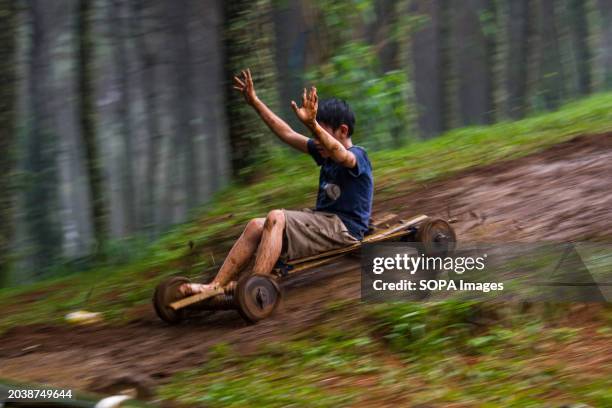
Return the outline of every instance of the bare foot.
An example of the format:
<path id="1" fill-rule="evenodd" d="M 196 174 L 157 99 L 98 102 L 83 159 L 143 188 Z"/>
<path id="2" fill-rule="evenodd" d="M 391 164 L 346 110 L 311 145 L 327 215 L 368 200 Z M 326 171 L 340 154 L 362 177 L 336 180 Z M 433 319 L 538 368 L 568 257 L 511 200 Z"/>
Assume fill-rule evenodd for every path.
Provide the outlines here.
<path id="1" fill-rule="evenodd" d="M 184 296 L 191 296 L 202 292 L 208 289 L 217 289 L 219 284 L 213 283 L 209 284 L 189 283 L 184 283 L 179 288 L 179 292 Z"/>

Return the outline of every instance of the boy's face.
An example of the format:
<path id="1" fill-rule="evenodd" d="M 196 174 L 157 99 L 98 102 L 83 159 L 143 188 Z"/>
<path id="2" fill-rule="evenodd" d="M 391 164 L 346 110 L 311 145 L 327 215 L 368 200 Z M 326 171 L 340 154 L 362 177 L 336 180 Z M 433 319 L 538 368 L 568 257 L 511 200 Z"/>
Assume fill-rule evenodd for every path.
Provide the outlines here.
<path id="1" fill-rule="evenodd" d="M 334 131 L 331 126 L 320 122 L 320 125 L 325 131 L 331 135 L 337 140 L 344 145 L 346 140 L 348 137 L 348 127 L 343 124 Z M 315 139 L 314 142 L 319 152 L 324 158 L 328 158 L 329 156 L 319 141 Z"/>

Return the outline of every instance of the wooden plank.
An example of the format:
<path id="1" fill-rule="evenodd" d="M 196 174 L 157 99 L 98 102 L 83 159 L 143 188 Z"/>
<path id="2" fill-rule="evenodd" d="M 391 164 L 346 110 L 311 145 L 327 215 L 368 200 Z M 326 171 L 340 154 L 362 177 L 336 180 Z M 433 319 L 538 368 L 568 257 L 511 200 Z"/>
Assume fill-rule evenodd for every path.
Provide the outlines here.
<path id="1" fill-rule="evenodd" d="M 169 305 L 171 309 L 177 310 L 199 302 L 207 299 L 224 293 L 224 289 L 220 287 L 216 288 L 211 288 L 204 291 L 200 293 L 190 296 L 174 302 Z"/>
<path id="2" fill-rule="evenodd" d="M 381 238 L 388 238 L 388 235 L 392 234 L 410 227 L 415 225 L 423 221 L 429 217 L 425 215 L 420 215 L 406 222 L 389 228 L 381 231 L 373 235 L 369 236 L 365 238 L 361 242 L 363 243 L 376 242 L 381 240 Z"/>
<path id="3" fill-rule="evenodd" d="M 289 270 L 288 273 L 289 275 L 318 266 L 320 266 L 341 258 L 346 254 L 340 254 L 338 255 L 328 257 L 318 260 L 307 262 L 302 263 L 293 269 Z"/>
<path id="4" fill-rule="evenodd" d="M 334 250 L 328 251 L 318 254 L 310 256 L 287 262 L 288 265 L 296 265 L 311 261 L 329 257 L 330 256 L 347 253 L 357 249 L 361 246 L 361 241 L 352 245 Z"/>
<path id="5" fill-rule="evenodd" d="M 372 243 L 381 241 L 385 241 L 398 237 L 402 237 L 400 236 L 406 235 L 407 231 L 402 230 L 392 233 L 388 233 L 390 234 L 377 238 L 376 240 L 370 241 L 367 243 Z"/>

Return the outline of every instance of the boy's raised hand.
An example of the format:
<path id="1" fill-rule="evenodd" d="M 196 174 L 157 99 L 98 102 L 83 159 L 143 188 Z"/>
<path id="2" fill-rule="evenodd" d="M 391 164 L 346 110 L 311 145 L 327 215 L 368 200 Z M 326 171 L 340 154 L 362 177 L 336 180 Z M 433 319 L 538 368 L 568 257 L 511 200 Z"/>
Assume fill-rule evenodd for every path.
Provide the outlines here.
<path id="1" fill-rule="evenodd" d="M 316 118 L 318 106 L 318 100 L 317 91 L 315 87 L 311 87 L 308 93 L 305 87 L 304 89 L 302 99 L 302 106 L 298 107 L 294 100 L 290 103 L 293 109 L 300 121 L 310 128 L 314 127 L 316 123 Z"/>
<path id="2" fill-rule="evenodd" d="M 250 69 L 246 68 L 248 69 L 242 71 L 241 74 L 242 77 L 234 76 L 234 83 L 233 88 L 242 93 L 245 100 L 248 104 L 252 105 L 257 98 L 254 88 L 253 82 L 251 74 Z"/>

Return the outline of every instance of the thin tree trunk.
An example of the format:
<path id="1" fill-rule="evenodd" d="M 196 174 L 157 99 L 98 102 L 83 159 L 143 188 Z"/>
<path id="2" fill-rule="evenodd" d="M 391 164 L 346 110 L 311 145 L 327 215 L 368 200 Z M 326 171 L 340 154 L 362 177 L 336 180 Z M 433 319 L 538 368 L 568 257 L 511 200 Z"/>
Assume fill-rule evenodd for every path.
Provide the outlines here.
<path id="1" fill-rule="evenodd" d="M 232 89 L 230 78 L 246 67 L 239 65 L 241 60 L 253 52 L 250 45 L 242 35 L 244 30 L 235 28 L 244 17 L 244 11 L 250 9 L 251 0 L 238 0 L 225 3 L 225 38 L 227 85 L 227 115 L 229 127 L 229 133 L 231 152 L 232 171 L 235 178 L 244 179 L 244 174 L 255 162 L 255 156 L 259 147 L 256 139 L 252 137 L 254 129 L 249 129 L 246 114 L 241 95 Z"/>
<path id="2" fill-rule="evenodd" d="M 600 52 L 601 54 L 600 59 L 602 67 L 603 85 L 605 89 L 612 89 L 612 0 L 598 0 L 597 4 L 600 17 L 601 27 L 600 42 Z"/>
<path id="3" fill-rule="evenodd" d="M 9 252 L 14 234 L 13 199 L 13 191 L 11 183 L 11 174 L 14 169 L 15 159 L 14 152 L 16 125 L 16 102 L 17 94 L 16 59 L 17 49 L 16 45 L 17 35 L 17 0 L 0 0 L 0 84 L 0 139 L 0 189 L 0 289 L 9 281 L 10 267 L 10 259 Z"/>
<path id="4" fill-rule="evenodd" d="M 577 77 L 576 80 L 576 88 L 578 95 L 587 95 L 591 93 L 591 51 L 588 39 L 589 33 L 586 5 L 584 0 L 568 0 L 568 10 L 571 28 L 570 31 Z"/>
<path id="5" fill-rule="evenodd" d="M 233 176 L 239 180 L 249 182 L 257 177 L 257 162 L 266 156 L 270 138 L 268 129 L 244 103 L 242 96 L 232 88 L 232 76 L 249 67 L 253 73 L 258 94 L 271 108 L 276 110 L 278 101 L 277 86 L 277 72 L 272 51 L 276 48 L 271 18 L 271 0 L 260 0 L 252 1 L 238 0 L 224 3 L 225 73 L 227 121 L 229 126 L 229 135 Z"/>
<path id="6" fill-rule="evenodd" d="M 31 183 L 25 195 L 25 204 L 28 229 L 28 234 L 34 245 L 34 252 L 31 259 L 37 275 L 41 275 L 44 271 L 61 253 L 61 233 L 56 219 L 57 203 L 57 170 L 55 142 L 52 133 L 50 107 L 47 99 L 51 93 L 50 58 L 50 40 L 52 27 L 48 23 L 45 4 L 42 0 L 33 0 L 28 3 L 28 9 L 31 19 L 31 39 L 29 73 L 29 108 L 31 117 L 30 130 L 27 143 L 26 169 L 30 176 Z"/>
<path id="7" fill-rule="evenodd" d="M 506 86 L 507 98 L 506 113 L 509 118 L 516 119 L 524 117 L 527 105 L 527 84 L 529 45 L 529 16 L 530 0 L 508 0 L 507 43 L 506 78 Z"/>
<path id="8" fill-rule="evenodd" d="M 99 255 L 108 236 L 108 211 L 104 194 L 103 168 L 96 139 L 96 128 L 94 84 L 93 77 L 93 59 L 92 16 L 93 2 L 89 0 L 79 0 L 77 9 L 76 26 L 77 53 L 78 97 L 78 113 L 80 129 L 85 148 L 93 217 L 94 234 L 97 246 L 96 251 Z"/>
<path id="9" fill-rule="evenodd" d="M 272 16 L 274 27 L 274 36 L 282 41 L 276 41 L 275 58 L 278 75 L 278 89 L 281 101 L 290 101 L 298 97 L 302 92 L 304 71 L 306 63 L 307 39 L 308 34 L 304 14 L 302 2 L 292 1 L 288 2 L 278 2 L 273 9 Z M 284 119 L 294 127 L 302 126 L 294 114 L 288 102 L 280 105 L 280 112 Z"/>
<path id="10" fill-rule="evenodd" d="M 557 1 L 553 0 L 538 0 L 538 7 L 539 67 L 539 88 L 545 109 L 554 109 L 558 107 L 563 99 L 564 77 L 563 69 L 558 40 L 558 33 L 555 10 Z"/>
<path id="11" fill-rule="evenodd" d="M 417 122 L 420 135 L 424 138 L 431 138 L 443 132 L 447 123 L 446 114 L 445 88 L 447 79 L 444 55 L 444 41 L 442 37 L 441 0 L 417 0 L 412 3 L 412 12 L 427 19 L 424 23 L 412 36 L 411 52 L 413 69 L 413 81 L 418 114 Z"/>
<path id="12" fill-rule="evenodd" d="M 199 86 L 197 99 L 199 111 L 199 115 L 202 119 L 201 129 L 205 136 L 202 145 L 204 145 L 203 154 L 207 162 L 205 175 L 207 199 L 224 184 L 224 150 L 221 143 L 226 134 L 227 123 L 225 119 L 225 84 L 223 34 L 223 11 L 224 7 L 222 2 L 215 0 L 205 0 L 194 3 L 194 13 L 197 17 L 198 27 L 195 33 L 201 46 L 194 50 L 194 59 L 202 62 L 196 65 L 199 72 L 198 79 Z"/>
<path id="13" fill-rule="evenodd" d="M 145 38 L 145 33 L 141 24 L 144 15 L 143 10 L 144 5 L 142 0 L 136 0 L 132 2 L 134 21 L 132 25 L 140 64 L 143 71 L 141 87 L 144 94 L 145 114 L 145 122 L 149 139 L 146 156 L 146 193 L 145 226 L 151 239 L 157 235 L 156 209 L 158 185 L 158 162 L 160 158 L 160 151 L 162 140 L 159 119 L 157 87 L 156 57 L 154 53 L 150 48 Z"/>
<path id="14" fill-rule="evenodd" d="M 452 35 L 454 42 L 452 47 L 454 51 L 453 59 L 457 83 L 459 118 L 461 125 L 487 124 L 493 122 L 494 116 L 493 79 L 495 42 L 494 33 L 490 28 L 494 25 L 495 13 L 492 2 L 485 0 L 475 0 L 461 1 L 455 0 L 452 4 L 454 26 Z"/>
<path id="15" fill-rule="evenodd" d="M 374 0 L 374 10 L 376 17 L 367 29 L 368 42 L 374 45 L 380 62 L 380 67 L 383 72 L 400 69 L 399 52 L 399 46 L 398 41 L 392 37 L 393 26 L 397 23 L 398 16 L 397 9 L 398 3 L 394 0 Z"/>
<path id="16" fill-rule="evenodd" d="M 229 126 L 229 132 L 231 151 L 232 170 L 234 177 L 240 178 L 242 171 L 248 168 L 254 161 L 252 153 L 253 146 L 249 137 L 249 129 L 245 126 L 246 122 L 241 111 L 239 104 L 243 103 L 241 96 L 231 89 L 231 85 L 228 86 L 227 114 Z M 238 69 L 236 66 L 236 59 L 249 53 L 249 49 L 242 38 L 238 37 L 237 32 L 232 27 L 241 17 L 241 11 L 248 7 L 250 0 L 238 0 L 225 3 L 225 36 L 226 42 L 225 46 L 226 52 L 226 69 L 228 76 L 234 73 Z"/>
<path id="17" fill-rule="evenodd" d="M 186 0 L 178 3 L 168 2 L 171 28 L 173 57 L 175 96 L 174 106 L 175 110 L 174 114 L 177 125 L 178 146 L 184 158 L 183 177 L 183 185 L 187 210 L 194 208 L 199 200 L 199 180 L 197 171 L 194 142 L 195 132 L 192 122 L 194 118 L 194 94 L 192 67 L 192 56 L 189 31 L 190 15 L 190 1 Z"/>
<path id="18" fill-rule="evenodd" d="M 135 196 L 136 188 L 134 177 L 135 159 L 132 139 L 134 135 L 131 123 L 131 108 L 132 103 L 130 90 L 129 65 L 126 47 L 127 33 L 125 29 L 125 17 L 123 13 L 123 0 L 111 0 L 108 6 L 109 34 L 113 41 L 112 54 L 115 68 L 116 88 L 120 98 L 115 104 L 116 116 L 119 123 L 119 131 L 123 146 L 123 152 L 120 156 L 121 168 L 122 199 L 124 208 L 125 231 L 129 234 L 136 230 L 137 223 L 136 200 Z"/>

